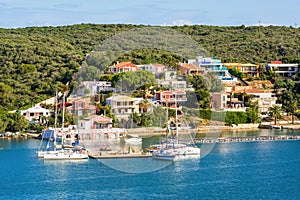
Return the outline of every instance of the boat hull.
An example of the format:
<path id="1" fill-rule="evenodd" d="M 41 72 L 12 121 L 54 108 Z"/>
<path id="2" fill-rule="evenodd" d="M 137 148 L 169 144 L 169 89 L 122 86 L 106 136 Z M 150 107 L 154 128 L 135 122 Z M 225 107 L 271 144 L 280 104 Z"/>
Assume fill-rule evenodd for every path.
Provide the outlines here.
<path id="1" fill-rule="evenodd" d="M 85 159 L 89 159 L 88 154 L 84 153 L 65 152 L 56 152 L 58 153 L 54 153 L 44 154 L 44 160 L 72 160 Z"/>

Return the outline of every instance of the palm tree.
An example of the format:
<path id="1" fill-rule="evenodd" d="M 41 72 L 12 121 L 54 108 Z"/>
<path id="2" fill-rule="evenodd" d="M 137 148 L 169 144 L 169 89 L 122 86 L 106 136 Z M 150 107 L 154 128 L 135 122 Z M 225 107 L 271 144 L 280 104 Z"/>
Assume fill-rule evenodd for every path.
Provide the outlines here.
<path id="1" fill-rule="evenodd" d="M 280 106 L 276 105 L 274 105 L 274 106 L 270 108 L 270 116 L 273 117 L 274 117 L 275 122 L 275 126 L 277 123 L 277 118 L 278 120 L 281 116 L 281 112 L 282 110 Z"/>
<path id="2" fill-rule="evenodd" d="M 151 102 L 146 99 L 144 99 L 139 105 L 140 108 L 142 113 L 150 114 L 148 113 L 152 111 L 152 106 Z"/>
<path id="3" fill-rule="evenodd" d="M 298 101 L 297 100 L 293 100 L 290 105 L 289 108 L 290 111 L 292 115 L 292 124 L 294 124 L 295 116 L 295 115 L 298 111 Z"/>

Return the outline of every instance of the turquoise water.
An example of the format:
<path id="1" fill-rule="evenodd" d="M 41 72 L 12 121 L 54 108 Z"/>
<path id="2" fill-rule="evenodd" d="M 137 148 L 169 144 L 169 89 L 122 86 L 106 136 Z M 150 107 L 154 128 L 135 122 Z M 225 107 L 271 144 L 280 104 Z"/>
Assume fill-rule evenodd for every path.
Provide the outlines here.
<path id="1" fill-rule="evenodd" d="M 15 139 L 11 140 L 5 139 L 0 139 L 0 162 L 0 199 L 299 199 L 300 195 L 300 141 L 273 141 L 238 143 L 222 143 L 216 144 L 211 153 L 201 160 L 183 160 L 154 171 L 146 173 L 128 173 L 112 169 L 104 163 L 94 160 L 71 162 L 47 162 L 37 159 L 35 152 L 39 144 L 39 140 L 29 139 Z M 129 167 L 134 167 L 133 162 L 137 165 L 148 164 L 152 161 L 147 159 L 135 159 L 115 162 L 116 165 L 126 165 L 130 162 Z"/>

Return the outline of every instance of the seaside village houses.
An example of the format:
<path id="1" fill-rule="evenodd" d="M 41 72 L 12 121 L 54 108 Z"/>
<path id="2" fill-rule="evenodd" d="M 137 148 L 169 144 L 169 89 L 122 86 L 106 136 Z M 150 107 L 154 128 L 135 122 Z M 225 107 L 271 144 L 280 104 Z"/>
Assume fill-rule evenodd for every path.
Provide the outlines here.
<path id="1" fill-rule="evenodd" d="M 109 67 L 108 73 L 116 74 L 123 72 L 132 72 L 140 70 L 145 70 L 149 71 L 155 75 L 157 79 L 157 84 L 167 88 L 172 88 L 172 91 L 156 91 L 155 95 L 148 99 L 155 105 L 166 106 L 167 102 L 170 107 L 175 106 L 175 102 L 180 103 L 187 101 L 186 95 L 186 91 L 193 90 L 192 86 L 187 83 L 182 77 L 183 75 L 192 76 L 199 74 L 213 73 L 224 85 L 224 91 L 218 92 L 211 92 L 210 97 L 210 108 L 217 110 L 246 111 L 244 99 L 239 98 L 244 94 L 252 96 L 251 102 L 258 101 L 259 113 L 268 112 L 270 108 L 277 104 L 277 99 L 272 89 L 273 86 L 269 80 L 262 83 L 258 81 L 247 82 L 231 75 L 227 70 L 231 68 L 236 69 L 245 74 L 246 78 L 257 78 L 261 75 L 259 65 L 248 63 L 223 63 L 219 58 L 209 57 L 201 57 L 199 56 L 194 59 L 190 59 L 185 63 L 178 63 L 177 71 L 168 69 L 167 67 L 161 64 L 150 64 L 136 65 L 130 62 L 118 62 Z M 139 106 L 143 100 L 142 98 L 134 98 L 127 96 L 115 94 L 116 90 L 111 86 L 111 82 L 101 81 L 84 81 L 85 88 L 89 90 L 89 95 L 94 97 L 95 102 L 100 102 L 99 93 L 109 91 L 115 92 L 111 97 L 105 96 L 105 103 L 111 106 L 111 111 L 116 117 L 121 124 L 125 124 L 132 119 L 132 114 L 135 113 L 141 114 L 143 112 Z M 98 117 L 92 114 L 96 108 L 84 102 L 74 100 L 72 110 L 73 114 L 81 115 L 88 112 L 91 116 L 84 119 L 81 123 L 81 128 L 112 128 L 111 119 L 102 116 Z M 284 64 L 280 61 L 273 61 L 265 66 L 267 70 L 271 70 L 283 77 L 290 77 L 296 74 L 298 70 L 298 64 Z M 264 88 L 267 85 L 269 89 Z"/>

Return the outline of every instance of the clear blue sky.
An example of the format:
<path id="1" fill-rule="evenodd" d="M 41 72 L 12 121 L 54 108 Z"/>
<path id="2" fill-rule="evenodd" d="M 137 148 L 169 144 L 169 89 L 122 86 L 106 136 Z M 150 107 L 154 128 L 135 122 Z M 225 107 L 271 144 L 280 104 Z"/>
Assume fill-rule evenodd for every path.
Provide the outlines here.
<path id="1" fill-rule="evenodd" d="M 79 23 L 125 23 L 155 25 L 171 25 L 194 24 L 217 25 L 227 26 L 230 25 L 256 25 L 260 23 L 262 25 L 280 25 L 291 26 L 300 25 L 300 5 L 299 0 L 210 0 L 204 1 L 200 0 L 0 0 L 0 27 L 52 26 L 78 24 Z"/>

